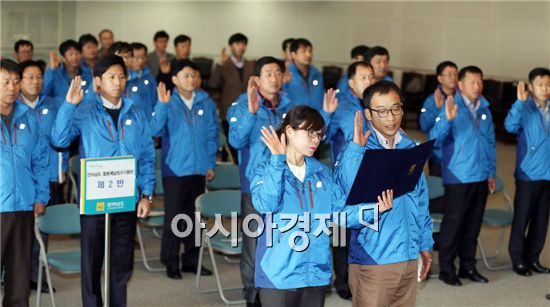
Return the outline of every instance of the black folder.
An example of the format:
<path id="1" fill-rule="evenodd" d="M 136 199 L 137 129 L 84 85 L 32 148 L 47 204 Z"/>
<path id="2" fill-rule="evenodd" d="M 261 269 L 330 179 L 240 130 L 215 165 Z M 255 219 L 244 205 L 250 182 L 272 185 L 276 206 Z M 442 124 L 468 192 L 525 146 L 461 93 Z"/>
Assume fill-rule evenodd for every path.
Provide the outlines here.
<path id="1" fill-rule="evenodd" d="M 394 195 L 394 199 L 398 197 L 414 190 L 422 173 L 424 166 L 432 151 L 435 140 L 431 140 L 413 148 L 407 149 L 386 149 L 366 150 L 346 203 L 352 205 L 363 203 L 378 203 L 377 197 L 385 190 L 393 189 Z"/>

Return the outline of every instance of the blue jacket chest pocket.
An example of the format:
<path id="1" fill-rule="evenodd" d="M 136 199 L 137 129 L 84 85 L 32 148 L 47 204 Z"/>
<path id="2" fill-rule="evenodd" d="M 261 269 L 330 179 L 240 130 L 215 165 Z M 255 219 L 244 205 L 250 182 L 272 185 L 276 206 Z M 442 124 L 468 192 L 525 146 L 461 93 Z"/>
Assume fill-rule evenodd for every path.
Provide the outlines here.
<path id="1" fill-rule="evenodd" d="M 31 147 L 31 148 L 36 144 L 33 144 L 33 132 L 31 126 L 30 128 L 28 124 L 25 120 L 21 122 L 17 122 L 14 126 L 14 130 L 12 132 L 12 136 L 11 136 L 15 146 L 22 147 Z"/>

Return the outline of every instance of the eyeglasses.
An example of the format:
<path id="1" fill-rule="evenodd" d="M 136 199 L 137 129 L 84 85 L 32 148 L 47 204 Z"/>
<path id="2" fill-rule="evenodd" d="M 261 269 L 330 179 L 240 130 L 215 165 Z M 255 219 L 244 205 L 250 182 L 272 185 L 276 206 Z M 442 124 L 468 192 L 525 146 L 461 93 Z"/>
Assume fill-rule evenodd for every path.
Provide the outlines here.
<path id="1" fill-rule="evenodd" d="M 317 139 L 320 141 L 324 141 L 326 138 L 326 134 L 323 132 L 318 132 L 311 130 L 303 129 L 299 128 L 296 130 L 300 130 L 305 131 L 310 139 Z"/>
<path id="2" fill-rule="evenodd" d="M 403 113 L 403 106 L 402 104 L 400 105 L 396 105 L 389 109 L 377 109 L 379 110 L 368 108 L 368 109 L 377 113 L 380 118 L 386 118 L 389 114 L 391 112 L 393 116 L 401 116 Z"/>

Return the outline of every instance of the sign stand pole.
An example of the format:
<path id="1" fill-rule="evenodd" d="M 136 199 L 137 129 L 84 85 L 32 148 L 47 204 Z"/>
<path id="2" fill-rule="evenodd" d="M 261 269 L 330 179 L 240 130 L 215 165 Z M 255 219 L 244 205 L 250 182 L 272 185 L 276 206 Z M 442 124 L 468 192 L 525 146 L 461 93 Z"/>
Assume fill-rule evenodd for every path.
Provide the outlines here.
<path id="1" fill-rule="evenodd" d="M 110 273 L 110 215 L 108 212 L 105 216 L 105 245 L 104 252 L 105 250 L 104 261 L 105 268 L 104 273 L 104 306 L 109 307 L 110 299 L 109 287 Z"/>

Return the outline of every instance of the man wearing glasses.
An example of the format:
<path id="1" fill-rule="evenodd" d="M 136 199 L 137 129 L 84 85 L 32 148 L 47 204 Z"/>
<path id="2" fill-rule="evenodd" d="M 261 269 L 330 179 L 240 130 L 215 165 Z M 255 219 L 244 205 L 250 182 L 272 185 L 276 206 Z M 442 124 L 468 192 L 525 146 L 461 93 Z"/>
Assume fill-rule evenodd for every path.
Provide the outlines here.
<path id="1" fill-rule="evenodd" d="M 352 295 L 352 306 L 415 306 L 417 280 L 426 278 L 432 263 L 432 223 L 428 208 L 428 193 L 426 179 L 422 174 L 414 190 L 393 200 L 393 207 L 389 210 L 379 213 L 379 231 L 361 225 L 360 220 L 364 220 L 365 216 L 360 217 L 359 206 L 346 206 L 347 226 L 351 231 L 351 238 L 349 244 L 349 283 Z M 356 111 L 354 141 L 349 143 L 336 164 L 336 179 L 343 184 L 346 194 L 350 191 L 364 155 L 367 150 L 401 149 L 413 148 L 417 145 L 400 128 L 403 115 L 403 104 L 404 98 L 399 88 L 393 82 L 383 80 L 367 88 L 363 94 L 362 103 L 369 127 L 367 132 L 363 134 L 363 124 L 361 111 Z M 421 268 L 419 273 L 418 257 L 421 257 Z"/>

